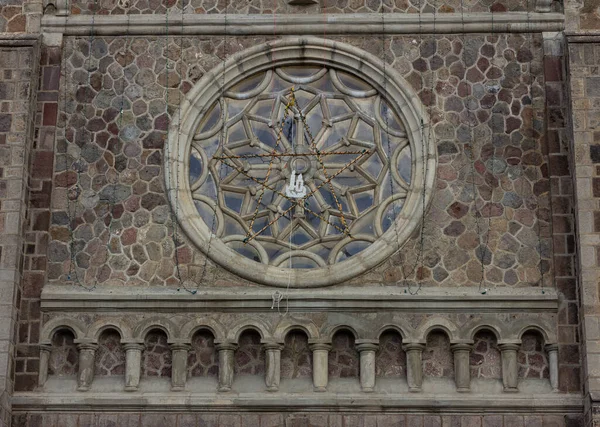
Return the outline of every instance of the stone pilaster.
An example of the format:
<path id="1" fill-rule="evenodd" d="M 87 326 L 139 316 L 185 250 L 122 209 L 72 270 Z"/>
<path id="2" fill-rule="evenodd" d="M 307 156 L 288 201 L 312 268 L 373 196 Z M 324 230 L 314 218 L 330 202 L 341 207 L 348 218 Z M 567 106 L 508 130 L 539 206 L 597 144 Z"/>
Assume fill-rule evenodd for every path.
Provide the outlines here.
<path id="1" fill-rule="evenodd" d="M 410 392 L 420 392 L 422 388 L 423 375 L 422 364 L 422 353 L 425 348 L 425 344 L 421 343 L 406 343 L 402 346 L 406 353 L 407 365 L 407 381 Z"/>
<path id="2" fill-rule="evenodd" d="M 559 383 L 558 352 L 558 344 L 549 344 L 545 346 L 545 348 L 548 355 L 549 367 L 550 381 L 552 388 L 553 392 L 559 392 Z"/>
<path id="3" fill-rule="evenodd" d="M 191 348 L 190 344 L 182 342 L 174 342 L 170 344 L 172 355 L 171 391 L 180 391 L 185 390 L 185 388 L 187 377 L 187 364 L 188 352 Z"/>
<path id="4" fill-rule="evenodd" d="M 141 368 L 141 356 L 144 346 L 142 342 L 123 342 L 122 344 L 126 354 L 125 383 L 125 391 L 137 391 L 139 387 Z"/>
<path id="5" fill-rule="evenodd" d="M 86 341 L 76 340 L 77 348 L 79 352 L 79 369 L 77 378 L 78 380 L 78 384 L 77 391 L 88 391 L 91 386 L 93 380 L 95 363 L 95 353 L 98 346 L 96 343 Z"/>
<path id="6" fill-rule="evenodd" d="M 218 352 L 219 372 L 218 379 L 219 379 L 218 386 L 218 391 L 223 392 L 227 392 L 231 390 L 234 377 L 234 353 L 238 346 L 235 342 L 221 342 L 216 344 L 216 349 Z"/>
<path id="7" fill-rule="evenodd" d="M 274 342 L 265 342 L 263 345 L 265 351 L 266 361 L 266 367 L 265 382 L 267 387 L 267 391 L 274 392 L 279 390 L 280 379 L 281 375 L 281 351 L 283 348 L 282 344 Z"/>
<path id="8" fill-rule="evenodd" d="M 40 344 L 40 360 L 39 365 L 38 386 L 43 387 L 47 380 L 48 376 L 48 364 L 52 347 L 49 343 Z"/>
<path id="9" fill-rule="evenodd" d="M 375 385 L 375 355 L 378 348 L 378 341 L 363 339 L 356 341 L 357 349 L 360 354 L 360 381 L 362 392 L 373 392 Z"/>
<path id="10" fill-rule="evenodd" d="M 331 344 L 324 342 L 319 342 L 315 341 L 313 342 L 309 342 L 313 357 L 313 383 L 314 391 L 319 392 L 325 392 L 328 384 L 328 356 L 331 349 Z"/>
<path id="11" fill-rule="evenodd" d="M 518 392 L 518 368 L 517 353 L 520 347 L 520 343 L 506 342 L 504 343 L 499 343 L 498 346 L 501 351 L 502 367 L 502 375 L 504 390 L 504 392 Z"/>
<path id="12" fill-rule="evenodd" d="M 472 345 L 467 343 L 455 343 L 450 346 L 454 356 L 454 361 L 455 381 L 457 392 L 470 392 L 470 372 L 469 357 L 472 349 Z"/>

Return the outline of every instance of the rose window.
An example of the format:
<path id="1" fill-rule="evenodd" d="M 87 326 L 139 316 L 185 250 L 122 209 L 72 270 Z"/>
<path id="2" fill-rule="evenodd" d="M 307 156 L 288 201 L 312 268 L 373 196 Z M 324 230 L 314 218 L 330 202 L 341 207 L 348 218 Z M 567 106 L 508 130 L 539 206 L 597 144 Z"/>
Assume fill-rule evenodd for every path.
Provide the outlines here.
<path id="1" fill-rule="evenodd" d="M 397 250 L 415 225 L 415 205 L 425 203 L 430 191 L 423 192 L 425 172 L 431 160 L 423 157 L 423 126 L 413 120 L 408 127 L 401 104 L 366 79 L 344 67 L 303 61 L 296 64 L 274 65 L 236 79 L 219 91 L 214 91 L 211 102 L 196 102 L 190 111 L 197 116 L 175 140 L 172 136 L 168 147 L 175 155 L 168 153 L 167 185 L 185 183 L 184 188 L 171 195 L 171 202 L 187 208 L 185 215 L 177 214 L 181 225 L 211 258 L 246 277 L 274 285 L 284 286 L 293 280 L 292 285 L 314 286 L 338 282 L 345 275 L 342 267 L 359 273 L 382 261 L 391 250 Z M 180 126 L 187 120 L 184 114 Z"/>

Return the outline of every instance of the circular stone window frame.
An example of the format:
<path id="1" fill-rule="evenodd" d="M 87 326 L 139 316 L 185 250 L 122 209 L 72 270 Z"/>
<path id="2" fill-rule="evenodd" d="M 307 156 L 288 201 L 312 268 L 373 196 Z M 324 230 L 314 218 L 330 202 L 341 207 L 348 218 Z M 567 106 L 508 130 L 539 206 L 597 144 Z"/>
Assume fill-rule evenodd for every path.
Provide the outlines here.
<path id="1" fill-rule="evenodd" d="M 312 37 L 293 37 L 265 43 L 237 53 L 204 75 L 185 96 L 170 125 L 164 161 L 167 195 L 181 228 L 192 242 L 207 256 L 226 269 L 248 280 L 270 286 L 305 288 L 329 286 L 355 277 L 378 265 L 402 247 L 420 224 L 432 198 L 437 167 L 437 152 L 434 142 L 428 139 L 430 122 L 424 106 L 416 93 L 400 74 L 376 57 L 356 47 L 340 42 Z M 189 155 L 192 139 L 203 117 L 226 90 L 251 75 L 281 66 L 318 65 L 348 72 L 364 80 L 384 96 L 401 119 L 411 146 L 413 173 L 411 188 L 395 226 L 390 228 L 367 248 L 347 260 L 315 269 L 292 269 L 262 264 L 246 258 L 227 246 L 221 239 L 214 235 L 201 218 L 193 201 L 189 179 Z M 425 154 L 426 164 L 422 169 Z"/>

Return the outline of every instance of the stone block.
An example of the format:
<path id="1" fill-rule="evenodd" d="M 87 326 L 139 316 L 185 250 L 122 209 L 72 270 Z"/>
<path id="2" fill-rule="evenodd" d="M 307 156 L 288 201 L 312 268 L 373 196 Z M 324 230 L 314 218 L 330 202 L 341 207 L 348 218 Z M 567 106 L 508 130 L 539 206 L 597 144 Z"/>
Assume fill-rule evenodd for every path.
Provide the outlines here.
<path id="1" fill-rule="evenodd" d="M 484 419 L 483 420 L 482 427 L 503 427 L 503 416 L 499 415 L 487 415 L 482 418 Z"/>
<path id="2" fill-rule="evenodd" d="M 587 97 L 600 97 L 600 77 L 587 77 L 585 80 L 585 93 Z"/>

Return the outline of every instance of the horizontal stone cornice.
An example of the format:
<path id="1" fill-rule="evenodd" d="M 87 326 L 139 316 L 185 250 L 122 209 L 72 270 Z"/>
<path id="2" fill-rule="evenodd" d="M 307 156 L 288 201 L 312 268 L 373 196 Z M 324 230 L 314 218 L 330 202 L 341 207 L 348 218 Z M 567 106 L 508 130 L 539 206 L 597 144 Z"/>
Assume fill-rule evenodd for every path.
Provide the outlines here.
<path id="1" fill-rule="evenodd" d="M 557 313 L 558 308 L 558 298 L 555 290 L 547 288 L 543 294 L 539 288 L 503 288 L 491 289 L 484 295 L 475 289 L 451 288 L 422 289 L 416 296 L 404 292 L 405 288 L 366 285 L 362 287 L 334 287 L 317 289 L 296 289 L 288 293 L 290 311 L 401 311 L 417 313 L 422 312 L 464 312 L 491 313 L 508 312 L 512 313 L 533 312 Z M 71 286 L 46 285 L 42 291 L 41 304 L 43 312 L 59 311 L 98 312 L 132 311 L 153 312 L 237 312 L 271 312 L 273 288 L 265 287 L 256 288 L 240 287 L 200 290 L 194 295 L 162 287 L 126 288 L 99 287 L 91 292 Z"/>
<path id="2" fill-rule="evenodd" d="M 437 33 L 441 34 L 480 33 L 496 32 L 501 33 L 524 33 L 562 31 L 564 27 L 564 15 L 559 13 L 513 12 L 503 13 L 453 13 L 435 14 L 431 13 L 415 14 L 396 13 L 376 14 L 281 14 L 277 15 L 265 14 L 256 15 L 234 14 L 178 14 L 172 13 L 168 15 L 168 26 L 166 15 L 108 15 L 44 16 L 42 20 L 42 31 L 46 33 L 61 33 L 67 35 L 167 35 L 271 35 L 329 35 L 424 34 Z"/>
<path id="3" fill-rule="evenodd" d="M 545 394 L 509 396 L 491 395 L 485 397 L 472 395 L 447 395 L 420 393 L 384 394 L 372 393 L 368 395 L 351 393 L 343 396 L 338 393 L 320 393 L 303 396 L 296 394 L 278 393 L 274 395 L 268 392 L 258 393 L 226 394 L 180 392 L 176 393 L 132 393 L 128 392 L 116 393 L 95 393 L 89 392 L 84 394 L 78 393 L 15 393 L 12 402 L 14 411 L 75 412 L 87 411 L 138 412 L 142 410 L 177 412 L 204 411 L 237 411 L 248 409 L 255 411 L 263 411 L 324 410 L 333 409 L 346 412 L 380 412 L 384 407 L 386 412 L 407 413 L 425 413 L 434 409 L 445 413 L 476 414 L 492 413 L 541 414 L 560 414 L 581 413 L 583 406 L 583 398 L 578 395 L 567 395 Z"/>

